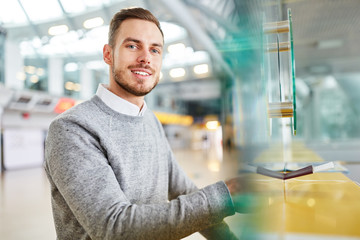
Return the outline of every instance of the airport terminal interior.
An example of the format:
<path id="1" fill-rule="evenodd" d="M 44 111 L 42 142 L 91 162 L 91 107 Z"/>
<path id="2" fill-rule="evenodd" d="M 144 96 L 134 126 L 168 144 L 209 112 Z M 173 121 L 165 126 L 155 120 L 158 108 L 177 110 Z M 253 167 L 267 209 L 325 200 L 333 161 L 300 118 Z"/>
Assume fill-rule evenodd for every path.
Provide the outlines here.
<path id="1" fill-rule="evenodd" d="M 163 60 L 159 83 L 145 98 L 148 109 L 154 112 L 164 128 L 167 138 L 179 164 L 199 188 L 240 175 L 248 176 L 254 200 L 262 204 L 254 211 L 228 217 L 224 220 L 239 239 L 284 240 L 360 240 L 360 200 L 360 4 L 357 0 L 98 0 L 8 0 L 0 3 L 0 223 L 0 240 L 23 240 L 27 239 L 46 240 L 56 239 L 51 203 L 50 186 L 43 167 L 45 142 L 49 125 L 54 118 L 76 105 L 92 97 L 100 84 L 109 84 L 109 67 L 103 60 L 103 46 L 108 42 L 108 29 L 112 16 L 122 8 L 141 7 L 148 9 L 159 19 L 164 35 Z M 201 234 L 195 233 L 183 239 L 194 240 L 205 239 Z"/>

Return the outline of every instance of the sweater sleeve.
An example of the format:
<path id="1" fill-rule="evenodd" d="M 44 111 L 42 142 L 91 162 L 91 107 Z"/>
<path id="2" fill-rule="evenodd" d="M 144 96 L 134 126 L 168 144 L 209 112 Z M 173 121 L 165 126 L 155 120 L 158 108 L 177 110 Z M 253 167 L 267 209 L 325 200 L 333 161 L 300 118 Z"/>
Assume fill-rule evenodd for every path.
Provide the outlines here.
<path id="1" fill-rule="evenodd" d="M 93 239 L 164 239 L 169 240 L 182 238 L 202 229 L 206 229 L 221 222 L 224 217 L 234 214 L 234 209 L 232 205 L 232 201 L 225 184 L 222 181 L 185 195 L 180 195 L 168 202 L 153 204 L 132 204 L 126 197 L 107 159 L 106 153 L 102 148 L 96 135 L 80 124 L 75 120 L 60 118 L 51 124 L 46 142 L 46 158 L 45 167 L 52 186 L 54 217 L 63 218 L 57 224 L 56 228 L 67 232 L 75 239 L 81 239 L 76 235 L 79 231 L 66 225 L 66 220 L 75 219 L 88 235 Z"/>
<path id="2" fill-rule="evenodd" d="M 173 199 L 180 195 L 184 194 L 188 194 L 192 192 L 198 191 L 198 189 L 189 177 L 185 174 L 181 168 L 177 163 L 169 145 L 167 145 L 169 149 L 169 199 Z M 231 231 L 226 223 L 223 221 L 219 223 L 199 232 L 207 239 L 220 240 L 233 240 L 237 239 Z M 216 198 L 220 199 L 224 199 L 224 204 L 230 207 L 234 206 L 231 199 L 230 194 L 227 188 L 223 182 L 219 182 L 218 185 L 223 185 L 226 187 L 222 187 L 222 193 Z M 225 196 L 229 196 L 227 200 Z"/>

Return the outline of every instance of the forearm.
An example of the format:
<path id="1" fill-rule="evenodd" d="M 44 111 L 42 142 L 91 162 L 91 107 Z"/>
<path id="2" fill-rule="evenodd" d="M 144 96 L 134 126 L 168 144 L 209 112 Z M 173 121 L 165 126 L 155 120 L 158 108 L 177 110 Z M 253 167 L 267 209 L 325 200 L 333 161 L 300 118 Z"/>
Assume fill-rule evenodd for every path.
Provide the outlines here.
<path id="1" fill-rule="evenodd" d="M 169 191 L 169 197 L 174 196 L 178 196 L 179 194 L 183 194 L 193 192 L 198 190 L 194 183 L 189 178 L 182 170 L 175 160 L 173 154 L 169 148 L 170 155 L 169 166 L 170 171 L 169 172 L 169 184 L 170 182 Z M 231 231 L 226 223 L 223 221 L 219 223 L 209 227 L 203 230 L 199 231 L 206 239 L 211 240 L 211 239 L 216 240 L 230 240 L 237 239 Z M 222 193 L 223 197 L 228 196 L 229 194 L 228 189 L 224 188 L 224 192 Z M 232 201 L 230 200 L 228 205 L 232 205 Z"/>
<path id="2" fill-rule="evenodd" d="M 160 198 L 155 198 L 157 194 L 167 193 L 167 175 L 162 178 L 156 175 L 157 171 L 142 177 L 143 181 L 137 181 L 135 172 L 140 173 L 145 171 L 149 174 L 149 167 L 144 167 L 149 161 L 144 160 L 140 166 L 145 168 L 140 171 L 130 168 L 124 171 L 126 165 L 131 159 L 124 161 L 120 168 L 114 169 L 114 165 L 119 164 L 120 159 L 110 161 L 108 153 L 102 146 L 96 135 L 87 133 L 85 128 L 80 128 L 69 123 L 65 126 L 56 124 L 49 132 L 46 150 L 46 168 L 53 190 L 60 192 L 53 197 L 54 215 L 57 219 L 58 229 L 75 235 L 80 226 L 92 239 L 179 239 L 199 230 L 208 228 L 222 221 L 224 217 L 234 214 L 234 209 L 230 195 L 224 182 L 217 183 L 196 191 L 191 188 L 191 193 L 177 188 L 178 195 L 169 202 L 166 201 L 166 195 Z M 150 190 L 164 183 L 163 189 L 154 192 Z M 69 225 L 69 219 L 79 223 L 79 225 Z M 153 179 L 154 184 L 143 186 Z M 179 186 L 186 183 L 184 182 L 178 182 Z M 137 157 L 138 163 L 143 159 Z M 135 187 L 139 191 L 134 191 Z"/>
<path id="3" fill-rule="evenodd" d="M 211 195 L 223 195 L 222 190 L 217 188 L 223 188 L 222 183 L 217 183 L 191 194 L 181 196 L 167 203 L 151 204 L 132 204 L 120 199 L 119 195 L 113 194 L 114 198 L 110 198 L 101 200 L 95 200 L 100 196 L 95 193 L 88 193 L 85 197 L 80 194 L 68 194 L 73 191 L 68 191 L 64 196 L 72 211 L 72 213 L 92 239 L 117 239 L 121 238 L 128 239 L 179 239 L 191 234 L 201 229 L 205 229 L 221 222 L 224 217 L 233 214 L 233 209 L 228 197 L 221 200 L 215 198 Z M 88 188 L 85 183 L 84 189 Z M 215 236 L 213 230 L 211 235 Z M 92 199 L 91 204 L 89 200 Z"/>
<path id="4" fill-rule="evenodd" d="M 105 219 L 113 219 L 105 225 L 109 226 L 105 231 L 107 236 L 98 236 L 99 239 L 114 239 L 120 235 L 116 235 L 120 233 L 124 239 L 165 239 L 163 240 L 179 239 L 189 235 L 201 229 L 205 229 L 221 222 L 224 217 L 233 214 L 232 207 L 225 203 L 214 199 L 209 194 L 218 193 L 213 189 L 220 187 L 216 184 L 191 194 L 182 196 L 165 204 L 139 205 L 130 205 L 123 207 L 120 214 L 114 213 L 110 216 L 105 216 Z"/>

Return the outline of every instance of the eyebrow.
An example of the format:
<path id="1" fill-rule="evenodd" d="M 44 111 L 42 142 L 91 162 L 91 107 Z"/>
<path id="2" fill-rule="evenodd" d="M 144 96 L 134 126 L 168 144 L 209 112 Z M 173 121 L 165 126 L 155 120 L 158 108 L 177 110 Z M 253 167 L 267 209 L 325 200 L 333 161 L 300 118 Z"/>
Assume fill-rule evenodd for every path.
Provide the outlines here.
<path id="1" fill-rule="evenodd" d="M 123 41 L 123 43 L 132 42 L 138 43 L 142 43 L 142 41 L 134 38 L 129 37 L 127 38 Z M 152 43 L 151 45 L 156 47 L 160 47 L 163 48 L 163 45 L 160 43 Z"/>

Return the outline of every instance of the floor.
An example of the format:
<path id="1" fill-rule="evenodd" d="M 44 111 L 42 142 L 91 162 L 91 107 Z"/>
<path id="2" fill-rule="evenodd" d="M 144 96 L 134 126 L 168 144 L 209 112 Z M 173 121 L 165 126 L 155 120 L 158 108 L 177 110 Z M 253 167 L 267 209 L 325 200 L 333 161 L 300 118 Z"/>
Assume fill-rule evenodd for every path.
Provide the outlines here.
<path id="1" fill-rule="evenodd" d="M 49 186 L 46 176 L 42 168 L 40 166 L 36 168 L 32 168 L 6 171 L 1 174 L 0 183 L 0 239 L 9 240 L 26 240 L 30 239 L 43 240 L 50 240 L 56 238 L 52 217 Z M 237 169 L 237 164 L 236 157 L 232 156 L 229 152 L 224 152 L 224 159 L 220 159 L 218 153 L 206 150 L 176 150 L 174 152 L 177 159 L 180 164 L 188 174 L 200 188 L 220 180 L 229 178 L 236 175 Z M 204 239 L 200 234 L 196 233 L 184 239 L 189 240 L 200 240 Z"/>
<path id="2" fill-rule="evenodd" d="M 50 198 L 49 183 L 41 166 L 34 168 L 29 168 L 2 172 L 0 176 L 0 240 L 26 240 L 30 239 L 43 240 L 49 240 L 56 239 L 52 216 Z M 180 165 L 200 188 L 220 180 L 224 180 L 237 175 L 238 167 L 237 157 L 235 152 L 224 151 L 222 156 L 219 151 L 211 150 L 175 150 L 174 153 Z M 240 236 L 242 230 L 239 226 L 244 222 L 240 213 L 225 219 L 237 236 Z M 352 164 L 347 167 L 352 170 L 348 176 L 355 181 L 360 182 L 359 177 L 360 169 L 359 165 Z M 320 238 L 317 236 L 307 236 L 306 239 L 347 240 L 359 240 L 360 238 L 356 237 L 352 238 L 338 238 L 334 236 L 328 236 Z M 183 239 L 187 240 L 205 240 L 199 233 L 196 233 Z M 305 238 L 297 235 L 289 235 L 286 240 L 303 239 Z M 263 239 L 285 240 L 275 236 L 266 235 Z"/>

